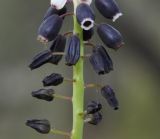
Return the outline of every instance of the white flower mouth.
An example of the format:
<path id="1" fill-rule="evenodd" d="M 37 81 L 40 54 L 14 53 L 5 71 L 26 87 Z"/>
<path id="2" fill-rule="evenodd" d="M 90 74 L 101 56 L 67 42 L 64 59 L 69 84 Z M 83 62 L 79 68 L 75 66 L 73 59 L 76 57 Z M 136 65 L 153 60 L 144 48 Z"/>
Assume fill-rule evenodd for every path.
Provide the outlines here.
<path id="1" fill-rule="evenodd" d="M 50 1 L 51 6 L 55 7 L 58 11 L 59 10 L 62 9 L 65 5 L 67 1 L 68 0 L 51 0 L 51 3 Z"/>
<path id="2" fill-rule="evenodd" d="M 81 23 L 81 28 L 85 30 L 91 30 L 89 29 L 93 28 L 94 24 L 94 22 L 91 18 L 88 18 L 84 19 Z"/>
<path id="3" fill-rule="evenodd" d="M 122 13 L 116 13 L 118 14 L 114 15 L 112 21 L 115 22 L 119 17 L 123 15 Z"/>

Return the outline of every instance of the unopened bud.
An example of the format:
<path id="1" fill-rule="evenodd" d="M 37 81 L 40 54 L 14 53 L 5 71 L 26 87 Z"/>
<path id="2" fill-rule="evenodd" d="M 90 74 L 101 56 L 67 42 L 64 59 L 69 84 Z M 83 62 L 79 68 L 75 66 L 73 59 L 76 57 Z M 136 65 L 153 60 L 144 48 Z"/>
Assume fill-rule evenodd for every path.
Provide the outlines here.
<path id="1" fill-rule="evenodd" d="M 117 110 L 119 105 L 118 102 L 117 97 L 116 99 L 115 93 L 111 87 L 107 85 L 108 86 L 104 86 L 101 90 L 101 93 L 102 95 L 107 101 L 110 106 L 114 108 L 114 110 Z"/>
<path id="2" fill-rule="evenodd" d="M 27 120 L 26 125 L 34 129 L 38 132 L 44 134 L 48 134 L 50 131 L 50 124 L 48 120 L 44 119 L 41 120 L 35 119 L 31 120 Z"/>
<path id="3" fill-rule="evenodd" d="M 59 74 L 56 73 L 52 73 L 52 74 L 44 78 L 43 82 L 42 80 L 44 86 L 56 86 L 62 83 L 64 78 Z"/>
<path id="4" fill-rule="evenodd" d="M 87 111 L 86 109 L 87 114 L 93 114 L 101 110 L 102 108 L 102 107 L 101 103 L 93 101 L 91 101 L 87 106 Z"/>
<path id="5" fill-rule="evenodd" d="M 54 98 L 53 93 L 54 95 L 54 90 L 52 89 L 40 89 L 32 92 L 32 96 L 38 99 L 40 99 L 48 101 L 52 101 Z"/>
<path id="6" fill-rule="evenodd" d="M 37 54 L 32 60 L 29 66 L 31 70 L 32 70 L 36 69 L 40 67 L 48 62 L 49 62 L 49 61 L 52 57 L 51 52 L 47 50 L 46 50 L 44 51 L 43 51 Z"/>

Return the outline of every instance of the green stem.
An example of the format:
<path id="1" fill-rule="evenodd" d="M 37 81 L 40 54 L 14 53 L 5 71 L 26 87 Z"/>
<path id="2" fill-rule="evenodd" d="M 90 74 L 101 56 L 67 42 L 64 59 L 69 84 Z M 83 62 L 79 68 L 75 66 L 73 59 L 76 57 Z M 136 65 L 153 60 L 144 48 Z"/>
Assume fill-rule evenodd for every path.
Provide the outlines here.
<path id="1" fill-rule="evenodd" d="M 53 129 L 51 129 L 50 132 L 51 133 L 59 135 L 61 135 L 69 137 L 71 136 L 70 133 L 59 130 Z"/>
<path id="2" fill-rule="evenodd" d="M 82 139 L 83 137 L 83 132 L 84 122 L 83 117 L 79 114 L 83 113 L 84 109 L 84 87 L 83 70 L 84 70 L 83 68 L 84 62 L 82 57 L 84 56 L 83 36 L 83 33 L 81 28 L 77 21 L 76 17 L 74 15 L 74 33 L 78 34 L 81 43 L 81 47 L 80 54 L 81 52 L 81 57 L 77 64 L 74 66 L 73 71 L 73 79 L 77 81 L 73 83 L 73 96 L 72 100 L 73 104 L 73 126 L 71 139 Z M 79 3 L 79 0 L 73 0 L 74 4 L 74 10 L 75 10 Z"/>

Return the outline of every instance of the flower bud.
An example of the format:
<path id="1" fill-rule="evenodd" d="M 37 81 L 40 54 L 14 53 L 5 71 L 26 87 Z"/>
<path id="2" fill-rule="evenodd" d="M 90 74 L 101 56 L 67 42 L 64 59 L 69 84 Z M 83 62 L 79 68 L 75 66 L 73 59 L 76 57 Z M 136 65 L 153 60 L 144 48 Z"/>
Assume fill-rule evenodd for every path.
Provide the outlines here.
<path id="1" fill-rule="evenodd" d="M 110 86 L 106 85 L 108 86 L 104 86 L 101 90 L 101 93 L 102 95 L 107 101 L 110 106 L 114 108 L 114 110 L 117 110 L 119 105 L 118 102 L 118 101 L 113 90 Z"/>
<path id="2" fill-rule="evenodd" d="M 95 16 L 93 11 L 89 5 L 87 4 L 86 4 L 83 3 L 79 4 L 76 10 L 76 15 L 78 23 L 80 24 L 82 29 L 87 30 L 91 30 L 89 29 L 93 28 L 95 19 Z"/>
<path id="3" fill-rule="evenodd" d="M 52 101 L 54 98 L 53 93 L 54 95 L 54 90 L 52 89 L 40 89 L 36 91 L 34 91 L 32 92 L 32 96 L 38 99 L 46 100 L 47 101 Z"/>
<path id="4" fill-rule="evenodd" d="M 85 4 L 91 5 L 92 1 L 93 0 L 78 0 L 82 3 L 86 3 Z"/>
<path id="5" fill-rule="evenodd" d="M 52 15 L 50 16 L 45 20 L 43 21 L 39 28 L 38 33 L 38 37 L 37 39 L 41 42 L 48 42 L 54 40 L 57 35 L 59 32 L 61 28 L 63 20 L 62 18 L 55 14 L 56 15 Z"/>
<path id="6" fill-rule="evenodd" d="M 59 74 L 55 73 L 54 73 L 50 75 L 45 77 L 43 81 L 42 81 L 44 86 L 56 86 L 62 83 L 64 78 Z"/>
<path id="7" fill-rule="evenodd" d="M 67 47 L 65 59 L 66 63 L 66 65 L 70 66 L 75 65 L 78 61 L 80 57 L 80 42 L 79 38 L 75 35 L 71 36 L 69 39 L 66 47 Z"/>
<path id="8" fill-rule="evenodd" d="M 101 110 L 102 109 L 102 105 L 98 102 L 92 101 L 87 105 L 87 111 L 86 109 L 87 113 L 88 114 L 93 114 Z"/>
<path id="9" fill-rule="evenodd" d="M 57 10 L 62 9 L 65 5 L 67 1 L 68 0 L 51 0 L 51 6 L 55 7 Z"/>
<path id="10" fill-rule="evenodd" d="M 56 55 L 58 54 L 54 55 L 54 52 L 64 52 L 66 43 L 66 39 L 65 36 L 61 35 L 58 35 L 54 41 L 53 42 L 51 46 L 50 45 L 50 50 L 53 54 L 53 55 L 49 62 L 56 65 L 59 63 L 63 56 L 64 55 Z"/>
<path id="11" fill-rule="evenodd" d="M 35 119 L 31 120 L 27 120 L 26 125 L 34 129 L 38 132 L 44 134 L 48 134 L 50 131 L 50 125 L 49 121 L 44 119 L 41 120 Z"/>
<path id="12" fill-rule="evenodd" d="M 121 15 L 122 17 L 122 13 L 121 13 L 117 4 L 115 0 L 95 0 L 95 5 L 96 7 L 103 16 L 107 18 L 112 19 L 114 21 L 116 21 Z"/>
<path id="13" fill-rule="evenodd" d="M 109 55 L 103 46 L 97 45 L 99 46 L 97 46 L 93 49 L 93 53 L 90 57 L 89 59 L 91 64 L 93 68 L 96 72 L 97 74 L 102 75 L 108 73 L 112 70 L 113 70 L 113 63 Z"/>
<path id="14" fill-rule="evenodd" d="M 45 64 L 48 62 L 49 62 L 49 61 L 52 57 L 51 52 L 47 50 L 46 50 L 44 51 L 43 51 L 37 54 L 32 60 L 29 66 L 31 70 L 32 70 L 36 69 Z"/>
<path id="15" fill-rule="evenodd" d="M 60 16 L 66 13 L 67 11 L 67 9 L 65 5 L 62 9 L 58 10 L 54 7 L 50 6 L 46 12 L 44 16 L 43 20 L 45 20 L 49 17 L 55 14 L 59 15 Z"/>
<path id="16" fill-rule="evenodd" d="M 105 45 L 109 47 L 110 48 L 114 49 L 115 50 L 119 49 L 124 43 L 123 40 L 121 33 L 110 25 L 106 24 L 99 24 L 97 27 L 97 31 L 99 35 L 99 36 Z"/>
<path id="17" fill-rule="evenodd" d="M 91 120 L 87 123 L 94 125 L 98 125 L 102 120 L 102 114 L 98 112 L 96 113 L 95 113 L 91 115 Z"/>
<path id="18" fill-rule="evenodd" d="M 94 33 L 94 29 L 92 28 L 89 30 L 84 30 L 83 28 L 83 40 L 86 41 L 90 40 L 92 37 Z"/>

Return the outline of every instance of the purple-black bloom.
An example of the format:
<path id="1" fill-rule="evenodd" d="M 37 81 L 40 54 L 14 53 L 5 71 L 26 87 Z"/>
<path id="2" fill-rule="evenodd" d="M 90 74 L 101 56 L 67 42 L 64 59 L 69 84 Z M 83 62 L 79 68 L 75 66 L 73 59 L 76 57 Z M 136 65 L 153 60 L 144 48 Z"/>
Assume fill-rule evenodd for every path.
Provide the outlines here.
<path id="1" fill-rule="evenodd" d="M 60 52 L 64 52 L 66 43 L 66 37 L 62 35 L 58 35 L 54 41 L 53 42 L 49 49 L 50 49 L 50 50 L 53 54 L 53 55 L 49 62 L 56 65 L 59 63 L 63 56 L 61 53 L 60 55 L 56 54 L 54 56 L 54 53 L 58 52 L 62 53 Z"/>
<path id="2" fill-rule="evenodd" d="M 64 79 L 61 75 L 56 73 L 52 73 L 51 75 L 45 77 L 43 81 L 42 81 L 44 86 L 56 86 L 62 83 Z"/>
<path id="3" fill-rule="evenodd" d="M 43 20 L 45 20 L 49 17 L 55 14 L 59 15 L 60 16 L 66 13 L 67 12 L 67 8 L 65 5 L 62 9 L 58 10 L 54 7 L 52 6 L 50 6 L 46 12 L 44 16 Z"/>
<path id="4" fill-rule="evenodd" d="M 103 16 L 107 18 L 112 19 L 113 21 L 117 21 L 115 20 L 118 19 L 121 15 L 122 17 L 122 13 L 121 13 L 119 8 L 115 0 L 95 0 L 95 5 L 96 7 Z"/>
<path id="5" fill-rule="evenodd" d="M 87 114 L 93 114 L 101 110 L 102 108 L 102 107 L 101 103 L 95 101 L 91 101 L 87 106 L 87 111 L 86 109 Z"/>
<path id="6" fill-rule="evenodd" d="M 114 90 L 109 86 L 107 86 L 109 85 L 105 86 L 101 89 L 101 93 L 104 98 L 105 98 L 110 106 L 114 108 L 114 110 L 117 110 L 119 106 L 119 104 L 117 98 L 116 98 Z"/>
<path id="7" fill-rule="evenodd" d="M 96 72 L 97 74 L 102 75 L 108 73 L 112 70 L 113 70 L 113 63 L 109 55 L 103 46 L 99 45 L 97 45 L 93 50 L 93 52 L 89 59 L 91 64 L 93 68 Z"/>
<path id="8" fill-rule="evenodd" d="M 94 34 L 94 28 L 89 29 L 91 30 L 84 30 L 83 28 L 83 41 L 87 41 L 91 39 Z"/>
<path id="9" fill-rule="evenodd" d="M 50 127 L 51 129 L 49 121 L 45 119 L 40 120 L 38 119 L 34 119 L 32 120 L 27 120 L 26 125 L 34 129 L 38 132 L 44 134 L 48 134 L 50 131 Z"/>
<path id="10" fill-rule="evenodd" d="M 95 19 L 95 16 L 93 11 L 89 5 L 87 4 L 82 3 L 80 4 L 79 4 L 76 10 L 76 16 L 77 20 L 80 25 L 82 29 L 87 30 L 91 30 L 89 29 L 93 28 Z"/>
<path id="11" fill-rule="evenodd" d="M 63 21 L 63 19 L 59 16 L 55 14 L 50 16 L 48 18 L 42 22 L 38 30 L 38 37 L 37 39 L 41 42 L 45 42 L 43 43 L 48 42 L 54 40 L 55 38 L 58 34 L 61 28 Z"/>
<path id="12" fill-rule="evenodd" d="M 52 57 L 51 52 L 47 50 L 46 50 L 44 51 L 43 51 L 37 54 L 32 60 L 29 66 L 31 70 L 32 70 L 36 69 L 49 62 L 49 61 Z"/>
<path id="13" fill-rule="evenodd" d="M 52 89 L 38 89 L 40 90 L 32 91 L 32 96 L 38 99 L 40 99 L 48 101 L 52 101 L 54 98 L 54 90 Z"/>
<path id="14" fill-rule="evenodd" d="M 94 125 L 98 125 L 102 120 L 102 114 L 100 112 L 96 112 L 98 113 L 91 114 L 91 118 L 89 122 L 87 123 Z"/>
<path id="15" fill-rule="evenodd" d="M 66 60 L 66 65 L 70 66 L 75 65 L 78 61 L 80 57 L 80 42 L 79 38 L 75 35 L 74 35 L 70 37 L 67 44 L 66 49 L 67 49 L 66 51 L 65 62 Z"/>
<path id="16" fill-rule="evenodd" d="M 103 42 L 106 46 L 115 50 L 119 49 L 124 43 L 123 40 L 123 38 L 120 32 L 110 25 L 106 24 L 99 24 L 97 27 L 97 32 L 99 36 Z"/>

